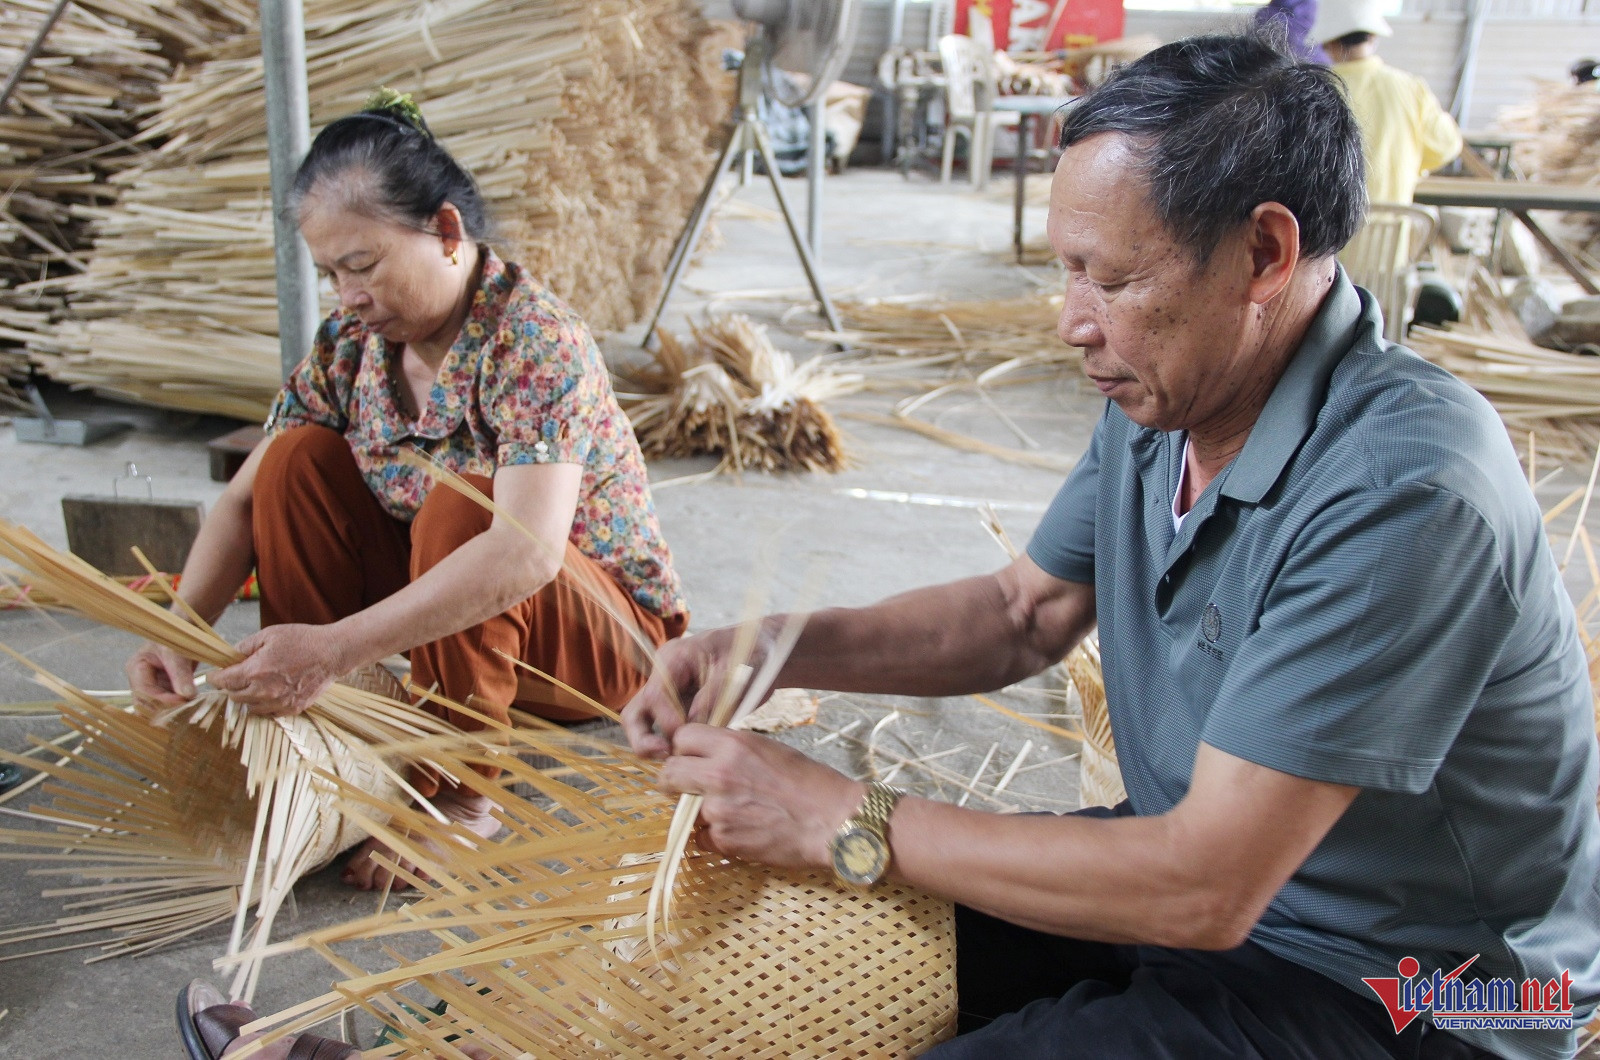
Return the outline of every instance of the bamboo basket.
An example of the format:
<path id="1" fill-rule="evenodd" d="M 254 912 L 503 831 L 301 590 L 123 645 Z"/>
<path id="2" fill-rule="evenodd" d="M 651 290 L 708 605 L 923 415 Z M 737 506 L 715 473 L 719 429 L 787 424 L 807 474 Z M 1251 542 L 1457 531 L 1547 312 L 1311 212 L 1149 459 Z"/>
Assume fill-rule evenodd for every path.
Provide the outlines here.
<path id="1" fill-rule="evenodd" d="M 255 1048 L 304 1030 L 354 1004 L 405 1035 L 393 1056 L 464 1057 L 448 1039 L 461 1034 L 496 1056 L 581 1057 L 877 1057 L 917 1055 L 954 1032 L 956 1011 L 952 905 L 893 884 L 864 892 L 846 890 L 819 873 L 774 871 L 690 848 L 672 887 L 671 909 L 663 933 L 652 938 L 652 885 L 674 826 L 674 803 L 654 790 L 654 766 L 610 745 L 531 720 L 503 736 L 517 754 L 494 758 L 508 771 L 498 782 L 485 782 L 471 768 L 486 758 L 471 743 L 431 741 L 430 754 L 498 803 L 510 837 L 475 849 L 445 842 L 440 827 L 412 810 L 399 810 L 387 825 L 370 822 L 375 834 L 432 878 L 402 871 L 423 893 L 405 908 L 325 930 L 270 949 L 316 949 L 345 977 L 330 993 L 262 1021 L 271 1031 Z M 408 933 L 437 941 L 435 954 L 376 970 L 342 956 L 348 942 L 381 940 Z M 446 1002 L 441 1015 L 415 1004 L 417 986 Z M 532 753 L 558 763 L 542 771 L 523 761 Z M 354 815 L 371 800 L 349 790 Z"/>
<path id="2" fill-rule="evenodd" d="M 1067 670 L 1081 701 L 1083 738 L 1080 761 L 1079 806 L 1115 806 L 1127 798 L 1116 755 L 1105 691 L 1098 643 L 1095 638 L 1086 638 L 1065 660 Z"/>

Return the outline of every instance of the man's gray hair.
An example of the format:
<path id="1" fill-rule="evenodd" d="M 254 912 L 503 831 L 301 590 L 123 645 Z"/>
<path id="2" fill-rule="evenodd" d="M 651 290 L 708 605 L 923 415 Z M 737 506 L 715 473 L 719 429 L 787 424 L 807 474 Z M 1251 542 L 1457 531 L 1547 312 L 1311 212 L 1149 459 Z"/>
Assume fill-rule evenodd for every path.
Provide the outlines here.
<path id="1" fill-rule="evenodd" d="M 1302 258 L 1313 259 L 1335 255 L 1363 225 L 1367 205 L 1361 132 L 1331 69 L 1292 58 L 1277 35 L 1268 30 L 1242 34 L 1197 36 L 1166 45 L 1123 67 L 1066 113 L 1061 139 L 1063 149 L 1089 137 L 1113 131 L 1133 140 L 1154 206 L 1168 230 L 1204 264 L 1225 234 L 1244 223 L 1259 204 L 1276 201 L 1289 209 L 1299 221 Z"/>

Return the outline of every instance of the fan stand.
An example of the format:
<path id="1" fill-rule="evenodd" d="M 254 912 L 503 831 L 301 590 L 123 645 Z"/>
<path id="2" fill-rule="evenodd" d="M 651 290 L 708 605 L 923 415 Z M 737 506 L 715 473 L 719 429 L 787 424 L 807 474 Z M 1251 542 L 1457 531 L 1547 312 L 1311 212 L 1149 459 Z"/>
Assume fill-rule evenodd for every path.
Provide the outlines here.
<path id="1" fill-rule="evenodd" d="M 759 119 L 757 107 L 761 94 L 761 73 L 771 48 L 764 37 L 759 34 L 748 42 L 738 81 L 738 99 L 729 126 L 728 138 L 674 247 L 666 273 L 663 289 L 641 343 L 650 346 L 663 312 L 674 291 L 712 213 L 715 189 L 733 161 L 742 159 L 747 168 L 751 151 L 759 152 L 793 244 L 824 318 L 834 333 L 843 330 L 834 307 L 819 279 L 814 259 L 798 227 L 781 184 L 777 164 L 764 123 Z"/>

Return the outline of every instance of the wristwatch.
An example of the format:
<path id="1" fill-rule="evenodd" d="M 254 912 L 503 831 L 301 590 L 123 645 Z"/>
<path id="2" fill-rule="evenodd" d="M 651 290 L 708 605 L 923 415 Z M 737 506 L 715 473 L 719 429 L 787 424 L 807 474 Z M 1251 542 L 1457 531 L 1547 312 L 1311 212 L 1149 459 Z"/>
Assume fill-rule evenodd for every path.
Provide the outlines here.
<path id="1" fill-rule="evenodd" d="M 874 780 L 869 786 L 862 804 L 855 815 L 845 821 L 832 839 L 830 850 L 834 873 L 841 883 L 858 887 L 870 887 L 882 879 L 890 863 L 890 849 L 886 834 L 887 820 L 904 791 Z"/>

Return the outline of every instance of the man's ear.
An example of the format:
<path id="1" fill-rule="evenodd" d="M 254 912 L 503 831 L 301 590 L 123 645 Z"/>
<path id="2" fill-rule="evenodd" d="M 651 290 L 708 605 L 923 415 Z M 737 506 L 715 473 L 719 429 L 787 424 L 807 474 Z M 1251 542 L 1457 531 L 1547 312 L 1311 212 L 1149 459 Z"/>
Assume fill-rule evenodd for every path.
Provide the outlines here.
<path id="1" fill-rule="evenodd" d="M 1288 284 L 1300 259 L 1299 221 L 1286 206 L 1276 202 L 1267 202 L 1259 205 L 1253 210 L 1247 225 L 1246 241 L 1251 264 L 1250 297 L 1254 304 L 1265 304 L 1277 296 Z"/>

